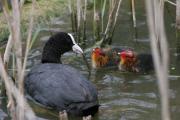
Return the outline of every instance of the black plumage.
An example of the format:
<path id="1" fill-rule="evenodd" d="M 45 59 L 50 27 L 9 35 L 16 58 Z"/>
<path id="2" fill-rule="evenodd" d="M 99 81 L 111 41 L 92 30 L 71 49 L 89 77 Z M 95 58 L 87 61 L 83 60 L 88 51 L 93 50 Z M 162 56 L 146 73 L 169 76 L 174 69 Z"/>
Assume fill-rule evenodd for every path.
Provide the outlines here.
<path id="1" fill-rule="evenodd" d="M 139 71 L 139 72 L 144 73 L 151 71 L 154 69 L 153 58 L 152 59 L 152 54 L 145 53 L 141 53 L 137 55 L 137 61 L 138 59 L 137 67 Z"/>
<path id="2" fill-rule="evenodd" d="M 69 114 L 81 116 L 91 115 L 95 114 L 98 110 L 99 105 L 98 100 L 97 91 L 94 85 L 89 81 L 76 69 L 68 65 L 60 64 L 61 63 L 60 58 L 62 54 L 68 51 L 72 50 L 72 48 L 75 44 L 72 40 L 72 38 L 66 33 L 59 33 L 53 36 L 52 36 L 46 44 L 43 51 L 42 58 L 42 64 L 33 67 L 26 77 L 25 82 L 25 88 L 27 92 L 33 99 L 42 104 L 49 107 L 56 109 L 60 111 L 66 110 Z"/>

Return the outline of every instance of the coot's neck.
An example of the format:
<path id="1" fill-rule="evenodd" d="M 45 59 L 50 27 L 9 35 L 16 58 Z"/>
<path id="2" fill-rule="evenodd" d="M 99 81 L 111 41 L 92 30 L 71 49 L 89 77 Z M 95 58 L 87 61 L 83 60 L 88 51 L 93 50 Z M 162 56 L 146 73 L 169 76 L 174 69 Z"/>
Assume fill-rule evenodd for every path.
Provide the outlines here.
<path id="1" fill-rule="evenodd" d="M 56 52 L 56 50 L 47 51 L 45 50 L 43 51 L 43 53 L 42 53 L 42 59 L 41 60 L 42 63 L 61 63 L 61 54 L 60 53 L 58 53 L 60 51 Z M 46 52 L 45 52 L 46 51 Z"/>
<path id="2" fill-rule="evenodd" d="M 64 48 L 58 45 L 57 47 L 57 44 L 52 42 L 51 44 L 49 41 L 48 41 L 44 47 L 43 51 L 42 56 L 41 62 L 44 63 L 61 63 L 61 55 L 65 53 L 66 52 L 62 49 Z"/>

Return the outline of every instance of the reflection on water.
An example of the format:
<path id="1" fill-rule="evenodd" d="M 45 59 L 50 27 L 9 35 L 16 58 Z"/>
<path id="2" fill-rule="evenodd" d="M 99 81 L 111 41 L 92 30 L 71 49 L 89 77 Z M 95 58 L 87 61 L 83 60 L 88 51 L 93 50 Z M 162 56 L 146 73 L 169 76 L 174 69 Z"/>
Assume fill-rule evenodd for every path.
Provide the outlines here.
<path id="1" fill-rule="evenodd" d="M 101 104 L 99 112 L 94 118 L 93 120 L 159 120 L 161 112 L 160 111 L 160 96 L 158 90 L 157 84 L 157 80 L 154 73 L 149 74 L 145 74 L 123 73 L 114 68 L 96 70 L 92 70 L 90 77 L 88 72 L 87 67 L 81 57 L 77 56 L 73 53 L 68 53 L 63 56 L 62 60 L 65 64 L 69 64 L 75 67 L 81 71 L 85 75 L 96 85 L 99 93 L 100 104 Z M 137 52 L 150 52 L 148 34 L 146 22 L 146 17 L 143 4 L 137 4 L 137 32 L 138 36 L 135 41 L 132 34 L 133 30 L 131 22 L 131 16 L 128 5 L 129 5 L 128 0 L 123 2 L 121 12 L 118 22 L 113 44 L 122 46 L 126 46 L 134 48 Z M 170 59 L 171 59 L 169 75 L 170 84 L 170 88 L 169 92 L 171 104 L 170 111 L 171 111 L 173 120 L 179 120 L 180 118 L 180 82 L 180 62 L 177 58 L 176 48 L 173 47 L 177 45 L 176 44 L 174 28 L 172 19 L 166 18 L 167 22 L 166 21 L 167 36 L 170 43 Z M 35 45 L 29 56 L 28 66 L 28 70 L 34 65 L 39 64 L 40 62 L 42 47 L 44 43 L 50 35 L 46 30 L 40 37 L 40 41 Z M 49 110 L 39 107 L 35 103 L 29 102 L 35 111 L 38 116 L 45 119 L 52 119 L 50 120 L 58 119 L 58 115 L 57 111 Z M 69 30 L 70 25 L 58 18 L 51 21 L 52 26 L 51 31 L 61 30 L 62 28 L 66 28 Z M 86 52 L 86 56 L 90 63 L 90 52 Z M 3 112 L 0 111 L 0 117 L 3 117 Z M 1 103 L 1 108 L 5 106 L 5 103 Z M 71 120 L 77 119 L 81 119 L 72 117 Z M 139 1 L 143 3 L 143 0 Z"/>

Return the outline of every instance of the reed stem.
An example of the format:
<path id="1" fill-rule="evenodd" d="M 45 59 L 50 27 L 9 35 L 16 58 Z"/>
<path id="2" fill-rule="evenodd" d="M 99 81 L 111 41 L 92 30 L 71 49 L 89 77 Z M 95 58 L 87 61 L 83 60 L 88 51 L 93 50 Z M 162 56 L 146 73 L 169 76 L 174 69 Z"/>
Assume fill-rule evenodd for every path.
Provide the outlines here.
<path id="1" fill-rule="evenodd" d="M 176 32 L 177 46 L 177 54 L 180 54 L 180 0 L 176 0 Z M 180 58 L 180 55 L 178 55 L 178 58 Z"/>
<path id="2" fill-rule="evenodd" d="M 68 6 L 71 18 L 71 22 L 72 30 L 73 34 L 75 32 L 74 23 L 74 17 L 73 13 L 74 15 L 72 8 L 72 0 L 68 0 Z"/>
<path id="3" fill-rule="evenodd" d="M 83 19 L 83 44 L 85 44 L 86 36 L 86 23 L 87 9 L 87 0 L 85 0 L 84 5 Z"/>
<path id="4" fill-rule="evenodd" d="M 79 44 L 81 41 L 81 0 L 77 0 L 77 38 Z"/>
<path id="5" fill-rule="evenodd" d="M 164 0 L 146 0 L 147 18 L 149 28 L 151 43 L 151 50 L 153 55 L 154 65 L 156 73 L 158 80 L 158 87 L 160 92 L 161 98 L 161 115 L 163 120 L 170 120 L 169 103 L 169 95 L 168 97 L 169 89 L 168 75 L 169 57 L 168 45 L 165 34 L 164 21 Z M 161 44 L 158 44 L 159 43 Z"/>
<path id="6" fill-rule="evenodd" d="M 133 23 L 132 21 L 134 30 L 133 35 L 134 39 L 137 40 L 137 29 L 136 16 L 135 4 L 135 0 L 131 0 L 131 7 L 132 15 L 132 19 Z"/>
<path id="7" fill-rule="evenodd" d="M 112 42 L 112 37 L 113 37 L 116 26 L 117 21 L 119 14 L 120 7 L 122 0 L 119 0 L 118 5 L 115 16 L 113 24 L 112 31 L 110 35 L 110 38 L 108 42 L 109 46 Z"/>
<path id="8" fill-rule="evenodd" d="M 104 0 L 104 1 L 101 14 L 101 31 L 103 34 L 104 28 L 104 17 L 106 8 L 107 0 Z"/>
<path id="9" fill-rule="evenodd" d="M 4 63 L 6 66 L 9 62 L 10 54 L 12 47 L 13 44 L 12 35 L 9 35 L 8 41 L 6 47 L 4 54 Z"/>
<path id="10" fill-rule="evenodd" d="M 24 75 L 26 63 L 29 48 L 27 47 L 24 62 L 22 62 L 22 55 L 23 57 L 22 51 L 22 47 L 21 30 L 20 32 L 21 24 L 21 8 L 23 4 L 23 0 L 19 1 L 20 0 L 11 0 L 12 9 L 12 13 L 8 11 L 8 9 L 5 4 L 6 4 L 5 0 L 1 1 L 1 3 L 3 8 L 3 12 L 7 21 L 9 28 L 10 34 L 6 50 L 5 51 L 4 58 L 4 62 L 1 57 L 0 55 L 0 70 L 1 68 L 0 74 L 2 78 L 4 81 L 9 101 L 7 106 L 10 110 L 12 120 L 13 119 L 23 120 L 26 119 L 36 119 L 34 114 L 33 112 L 27 103 L 25 98 L 24 97 L 24 88 L 23 83 L 24 79 Z M 16 86 L 10 78 L 7 71 L 9 69 L 4 67 L 8 64 L 11 53 L 11 51 L 14 56 L 15 60 L 13 58 L 13 66 L 17 67 L 17 74 L 14 79 L 15 79 L 15 83 L 17 83 L 18 87 Z M 32 15 L 30 20 L 31 20 L 28 37 L 27 40 L 27 45 L 28 47 L 31 39 L 33 19 Z M 34 8 L 34 4 L 33 4 L 32 5 L 32 11 Z M 35 2 L 35 0 L 33 0 L 33 3 Z M 14 70 L 13 72 L 15 72 L 15 67 Z"/>
<path id="11" fill-rule="evenodd" d="M 172 5 L 176 6 L 177 5 L 173 2 L 169 0 L 166 0 L 164 1 Z M 177 1 L 178 1 L 179 0 L 177 0 Z"/>
<path id="12" fill-rule="evenodd" d="M 115 6 L 110 6 L 110 9 L 108 21 L 104 34 L 101 40 L 102 41 L 101 45 L 102 47 L 106 45 L 108 42 L 109 36 L 110 38 L 110 33 L 113 22 L 113 14 L 115 10 L 116 6 L 116 3 L 110 3 Z"/>
<path id="13" fill-rule="evenodd" d="M 177 29 L 179 29 L 180 31 L 180 0 L 176 0 L 176 25 Z"/>
<path id="14" fill-rule="evenodd" d="M 132 12 L 133 23 L 133 27 L 136 28 L 137 24 L 136 26 L 136 18 L 135 5 L 135 0 L 131 0 L 131 4 Z"/>
<path id="15" fill-rule="evenodd" d="M 22 73 L 21 71 L 20 81 L 19 84 L 20 90 L 22 93 L 23 95 L 24 93 L 24 76 L 26 67 L 28 54 L 30 49 L 29 48 L 29 47 L 31 43 L 32 34 L 33 24 L 34 19 L 33 15 L 34 11 L 35 7 L 34 9 L 35 4 L 35 0 L 32 0 L 32 6 L 31 10 L 30 14 L 31 12 L 30 17 L 29 26 L 28 30 L 28 34 L 26 42 L 27 42 L 25 52 L 23 64 L 22 71 L 21 69 Z"/>
<path id="16" fill-rule="evenodd" d="M 97 41 L 96 36 L 96 31 L 95 33 L 96 29 L 96 0 L 94 0 L 93 3 L 93 15 L 94 13 L 93 20 L 93 37 L 95 41 Z"/>

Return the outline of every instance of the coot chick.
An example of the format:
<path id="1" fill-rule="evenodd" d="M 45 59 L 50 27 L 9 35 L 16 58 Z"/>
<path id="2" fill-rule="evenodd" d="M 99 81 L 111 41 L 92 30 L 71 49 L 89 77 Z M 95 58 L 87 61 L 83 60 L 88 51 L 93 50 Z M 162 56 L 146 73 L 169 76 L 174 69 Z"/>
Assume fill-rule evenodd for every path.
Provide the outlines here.
<path id="1" fill-rule="evenodd" d="M 91 58 L 92 68 L 99 69 L 97 68 L 112 67 L 117 67 L 120 59 L 119 60 L 118 52 L 120 52 L 123 50 L 120 48 L 99 48 L 97 47 L 93 49 L 91 54 Z"/>
<path id="2" fill-rule="evenodd" d="M 124 71 L 134 72 L 145 73 L 152 71 L 154 69 L 152 55 L 148 53 L 140 53 L 138 54 L 131 50 L 125 50 L 119 53 L 120 57 L 119 68 L 119 70 Z"/>
<path id="3" fill-rule="evenodd" d="M 88 80 L 76 69 L 68 65 L 62 64 L 61 63 L 61 59 L 60 59 L 62 54 L 71 50 L 72 50 L 76 53 L 80 53 L 79 54 L 83 53 L 82 49 L 77 45 L 72 35 L 68 33 L 60 32 L 50 37 L 46 44 L 45 44 L 42 55 L 42 64 L 33 67 L 26 77 L 25 82 L 25 89 L 28 94 L 36 101 L 43 105 L 56 109 L 59 111 L 64 111 L 65 109 L 67 113 L 73 115 L 77 116 L 81 116 L 94 115 L 98 110 L 99 105 L 98 100 L 97 91 L 94 85 Z"/>

